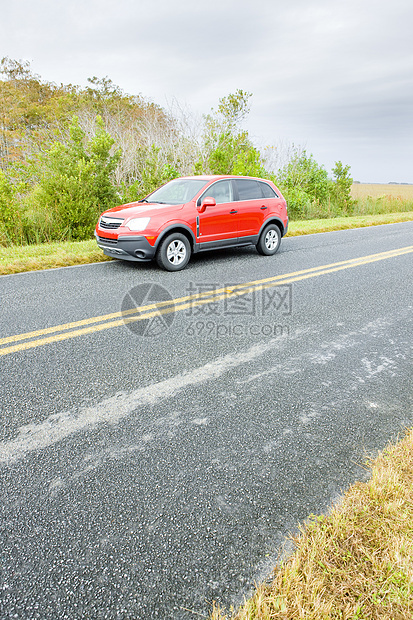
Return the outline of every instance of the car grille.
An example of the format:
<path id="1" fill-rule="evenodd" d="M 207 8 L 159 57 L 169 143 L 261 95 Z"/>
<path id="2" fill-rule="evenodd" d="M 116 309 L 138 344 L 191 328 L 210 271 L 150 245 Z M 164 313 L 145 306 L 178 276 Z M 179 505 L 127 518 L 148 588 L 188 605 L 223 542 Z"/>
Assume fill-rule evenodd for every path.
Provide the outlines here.
<path id="1" fill-rule="evenodd" d="M 115 245 L 117 244 L 117 239 L 112 239 L 99 236 L 98 235 L 98 240 L 103 243 Z"/>
<path id="2" fill-rule="evenodd" d="M 100 228 L 105 229 L 109 229 L 111 230 L 119 228 L 122 223 L 125 219 L 113 218 L 105 216 L 100 217 L 100 225 L 99 223 Z"/>

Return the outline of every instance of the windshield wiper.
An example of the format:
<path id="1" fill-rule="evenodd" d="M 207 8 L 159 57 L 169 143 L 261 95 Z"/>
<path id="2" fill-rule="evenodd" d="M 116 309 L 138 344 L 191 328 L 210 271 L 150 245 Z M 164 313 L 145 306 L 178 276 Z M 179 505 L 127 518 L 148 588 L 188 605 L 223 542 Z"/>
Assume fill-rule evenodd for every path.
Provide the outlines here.
<path id="1" fill-rule="evenodd" d="M 155 200 L 147 200 L 146 198 L 138 201 L 140 203 L 144 202 L 152 204 L 172 204 L 169 202 L 167 202 Z M 177 204 L 179 204 L 178 202 Z"/>

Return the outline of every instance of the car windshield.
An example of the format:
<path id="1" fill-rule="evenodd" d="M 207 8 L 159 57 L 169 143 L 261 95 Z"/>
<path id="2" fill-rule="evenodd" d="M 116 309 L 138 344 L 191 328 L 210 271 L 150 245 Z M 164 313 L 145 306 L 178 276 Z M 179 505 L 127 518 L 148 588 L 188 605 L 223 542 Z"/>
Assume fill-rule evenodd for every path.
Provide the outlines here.
<path id="1" fill-rule="evenodd" d="M 171 204 L 181 204 L 186 203 L 193 199 L 198 193 L 208 182 L 208 181 L 201 179 L 176 179 L 169 182 L 148 196 L 144 200 L 145 202 Z"/>

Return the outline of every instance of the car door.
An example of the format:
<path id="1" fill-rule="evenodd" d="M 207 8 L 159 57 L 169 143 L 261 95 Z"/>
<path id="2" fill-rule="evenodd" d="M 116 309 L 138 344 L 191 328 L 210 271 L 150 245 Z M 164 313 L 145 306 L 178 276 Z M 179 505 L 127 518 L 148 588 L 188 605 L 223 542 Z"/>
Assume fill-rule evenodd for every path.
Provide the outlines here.
<path id="1" fill-rule="evenodd" d="M 264 198 L 259 182 L 253 179 L 241 179 L 234 179 L 237 195 L 237 202 L 234 203 L 238 211 L 238 235 L 241 241 L 243 237 L 249 237 L 257 235 L 268 213 L 267 199 Z"/>
<path id="2" fill-rule="evenodd" d="M 215 199 L 216 205 L 207 207 L 204 212 L 199 214 L 199 223 L 198 242 L 202 244 L 204 248 L 211 247 L 222 247 L 235 243 L 238 235 L 238 213 L 236 204 L 233 201 L 233 188 L 230 180 L 220 180 L 209 186 L 198 200 L 197 204 L 201 205 L 204 198 L 208 196 Z"/>

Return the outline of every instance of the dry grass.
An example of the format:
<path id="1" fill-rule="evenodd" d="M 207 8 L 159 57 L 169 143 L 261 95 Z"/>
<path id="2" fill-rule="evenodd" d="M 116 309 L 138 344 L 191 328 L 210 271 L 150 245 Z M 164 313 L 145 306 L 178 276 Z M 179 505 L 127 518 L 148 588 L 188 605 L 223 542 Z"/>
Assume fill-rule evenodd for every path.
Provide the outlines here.
<path id="1" fill-rule="evenodd" d="M 396 198 L 403 200 L 413 200 L 413 185 L 385 184 L 357 184 L 352 184 L 351 194 L 354 199 L 361 199 L 366 198 L 369 196 L 373 198 L 387 197 Z"/>
<path id="2" fill-rule="evenodd" d="M 333 507 L 329 515 L 311 518 L 301 529 L 301 535 L 295 538 L 295 551 L 292 556 L 275 570 L 272 583 L 258 588 L 254 597 L 237 613 L 229 616 L 214 607 L 211 620 L 234 618 L 238 620 L 328 620 L 411 620 L 413 616 L 413 429 L 400 443 L 388 448 L 370 464 L 372 475 L 368 483 L 357 483 L 348 490 L 339 506 Z"/>
<path id="3" fill-rule="evenodd" d="M 354 207 L 354 215 L 368 215 L 385 214 L 399 212 L 407 212 L 413 210 L 413 185 L 402 185 L 390 184 L 386 185 L 380 184 L 353 184 L 351 191 L 352 195 L 356 200 Z"/>

